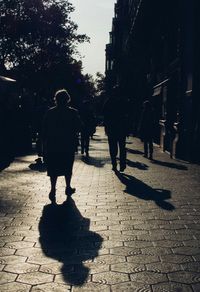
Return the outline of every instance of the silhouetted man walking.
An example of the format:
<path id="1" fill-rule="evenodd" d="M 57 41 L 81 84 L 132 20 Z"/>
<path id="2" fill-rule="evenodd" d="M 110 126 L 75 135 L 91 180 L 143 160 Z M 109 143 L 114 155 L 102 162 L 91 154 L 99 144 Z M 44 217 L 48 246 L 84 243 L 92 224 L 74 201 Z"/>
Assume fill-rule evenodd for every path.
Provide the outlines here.
<path id="1" fill-rule="evenodd" d="M 118 86 L 112 89 L 112 93 L 110 97 L 105 104 L 103 109 L 104 119 L 105 131 L 108 137 L 109 148 L 112 165 L 112 170 L 117 171 L 117 160 L 116 160 L 118 152 L 118 147 L 119 149 L 120 167 L 120 171 L 124 171 L 126 167 L 126 140 L 128 125 L 127 102 L 121 98 L 121 93 Z"/>

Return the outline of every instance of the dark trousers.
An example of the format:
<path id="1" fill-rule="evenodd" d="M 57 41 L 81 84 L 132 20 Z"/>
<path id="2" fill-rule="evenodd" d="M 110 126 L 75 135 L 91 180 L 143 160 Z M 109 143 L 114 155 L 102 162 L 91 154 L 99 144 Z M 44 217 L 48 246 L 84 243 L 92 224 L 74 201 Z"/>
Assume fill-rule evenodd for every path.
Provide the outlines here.
<path id="1" fill-rule="evenodd" d="M 153 139 L 151 138 L 145 138 L 144 141 L 144 153 L 147 157 L 148 155 L 152 156 L 153 152 Z"/>
<path id="2" fill-rule="evenodd" d="M 112 136 L 108 136 L 109 149 L 111 160 L 113 166 L 116 167 L 117 164 L 116 159 L 118 153 L 118 149 L 119 149 L 120 167 L 125 167 L 126 165 L 126 136 L 118 137 Z"/>
<path id="3" fill-rule="evenodd" d="M 88 153 L 89 149 L 89 143 L 90 137 L 88 133 L 81 132 L 81 151 L 82 153 L 86 152 L 86 154 Z"/>

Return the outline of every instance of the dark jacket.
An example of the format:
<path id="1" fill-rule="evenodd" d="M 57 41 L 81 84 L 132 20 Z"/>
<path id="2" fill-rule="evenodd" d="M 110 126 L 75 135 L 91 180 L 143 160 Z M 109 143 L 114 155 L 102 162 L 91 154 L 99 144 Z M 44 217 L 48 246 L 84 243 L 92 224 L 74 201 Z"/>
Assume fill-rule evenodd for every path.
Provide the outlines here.
<path id="1" fill-rule="evenodd" d="M 70 107 L 55 107 L 48 110 L 45 116 L 43 126 L 43 144 L 46 152 L 71 152 L 75 151 L 77 137 L 76 135 L 79 130 L 80 132 L 81 122 L 79 116 L 78 111 Z"/>
<path id="2" fill-rule="evenodd" d="M 144 109 L 142 113 L 140 122 L 138 131 L 139 133 L 139 137 L 143 140 L 148 139 L 152 139 L 154 135 L 155 123 L 154 113 L 153 109 Z"/>
<path id="3" fill-rule="evenodd" d="M 111 98 L 107 100 L 107 101 L 104 105 L 103 112 L 104 118 L 104 122 L 105 130 L 108 136 L 114 135 L 115 136 L 124 136 L 128 135 L 129 120 L 128 113 L 127 105 L 126 101 L 123 101 L 118 98 Z"/>

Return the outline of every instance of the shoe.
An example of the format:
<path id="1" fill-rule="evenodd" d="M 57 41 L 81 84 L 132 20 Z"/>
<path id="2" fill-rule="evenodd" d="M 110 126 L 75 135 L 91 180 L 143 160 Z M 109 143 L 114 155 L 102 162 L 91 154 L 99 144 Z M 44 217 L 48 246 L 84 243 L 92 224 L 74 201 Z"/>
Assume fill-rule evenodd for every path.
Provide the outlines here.
<path id="1" fill-rule="evenodd" d="M 81 149 L 81 154 L 84 154 L 84 149 Z"/>
<path id="2" fill-rule="evenodd" d="M 153 156 L 151 154 L 149 157 L 149 160 L 153 160 Z"/>
<path id="3" fill-rule="evenodd" d="M 126 168 L 126 166 L 120 166 L 120 172 L 123 172 Z"/>
<path id="4" fill-rule="evenodd" d="M 76 189 L 75 188 L 67 187 L 65 190 L 65 194 L 71 196 L 74 192 L 75 194 Z"/>
<path id="5" fill-rule="evenodd" d="M 55 191 L 50 191 L 49 196 L 49 198 L 52 204 L 56 203 L 56 195 Z"/>
<path id="6" fill-rule="evenodd" d="M 112 169 L 113 171 L 117 171 L 117 164 L 112 164 Z"/>

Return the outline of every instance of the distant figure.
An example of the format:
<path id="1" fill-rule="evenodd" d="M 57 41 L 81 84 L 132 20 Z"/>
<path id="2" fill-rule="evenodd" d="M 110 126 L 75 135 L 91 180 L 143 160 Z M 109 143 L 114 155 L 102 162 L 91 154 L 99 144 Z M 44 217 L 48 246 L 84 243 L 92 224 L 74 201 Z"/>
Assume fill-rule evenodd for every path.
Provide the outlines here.
<path id="1" fill-rule="evenodd" d="M 77 132 L 80 131 L 80 126 L 81 122 L 78 113 L 78 111 L 68 106 L 71 99 L 68 93 L 64 88 L 56 92 L 55 97 L 56 106 L 48 110 L 44 119 L 43 134 L 44 156 L 45 161 L 47 168 L 47 174 L 50 178 L 51 186 L 51 190 L 49 194 L 49 199 L 55 204 L 56 192 L 56 184 L 58 176 L 65 176 L 66 186 L 65 195 L 71 195 L 75 192 L 75 188 L 71 188 L 71 184 L 72 170 L 73 166 L 75 153 Z"/>
<path id="2" fill-rule="evenodd" d="M 83 154 L 85 153 L 88 158 L 89 155 L 89 147 L 90 137 L 94 134 L 95 124 L 95 119 L 93 111 L 92 111 L 90 103 L 86 101 L 86 102 L 83 103 L 80 109 L 80 115 L 82 123 L 81 132 L 81 154 Z"/>
<path id="3" fill-rule="evenodd" d="M 128 132 L 128 117 L 127 102 L 121 98 L 121 94 L 119 88 L 120 87 L 114 87 L 112 93 L 110 97 L 105 104 L 103 109 L 104 121 L 105 131 L 108 137 L 109 148 L 112 165 L 112 170 L 117 172 L 117 161 L 118 147 L 119 149 L 120 171 L 124 171 L 126 167 L 126 137 L 129 133 Z"/>
<path id="4" fill-rule="evenodd" d="M 154 121 L 154 112 L 151 104 L 147 99 L 143 104 L 143 109 L 140 122 L 139 129 L 138 129 L 141 140 L 144 144 L 144 157 L 149 158 L 151 161 L 153 158 L 153 138 L 155 122 Z"/>

